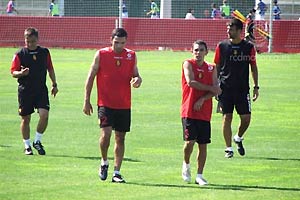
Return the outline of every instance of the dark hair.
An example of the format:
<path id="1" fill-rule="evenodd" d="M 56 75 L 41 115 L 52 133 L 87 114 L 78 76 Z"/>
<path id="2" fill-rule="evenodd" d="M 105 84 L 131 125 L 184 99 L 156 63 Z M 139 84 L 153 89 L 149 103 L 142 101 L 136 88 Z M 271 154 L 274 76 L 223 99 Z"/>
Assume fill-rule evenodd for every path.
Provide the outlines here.
<path id="1" fill-rule="evenodd" d="M 189 8 L 188 11 L 188 13 L 191 13 L 193 9 L 191 8 Z"/>
<path id="2" fill-rule="evenodd" d="M 192 48 L 193 48 L 195 44 L 202 45 L 204 46 L 206 51 L 208 50 L 207 47 L 206 41 L 205 43 L 203 40 L 196 40 L 193 44 Z"/>
<path id="3" fill-rule="evenodd" d="M 239 30 L 242 30 L 243 28 L 243 23 L 238 19 L 235 18 L 231 19 L 231 20 L 228 24 L 228 26 L 231 26 L 229 27 L 234 26 Z"/>
<path id="4" fill-rule="evenodd" d="M 30 28 L 25 29 L 24 33 L 24 37 L 28 37 L 35 36 L 38 38 L 38 30 L 37 29 L 33 27 L 28 27 Z"/>
<path id="5" fill-rule="evenodd" d="M 127 38 L 127 33 L 125 29 L 121 28 L 117 28 L 112 31 L 112 36 L 111 34 L 112 39 L 115 37 L 123 37 Z"/>

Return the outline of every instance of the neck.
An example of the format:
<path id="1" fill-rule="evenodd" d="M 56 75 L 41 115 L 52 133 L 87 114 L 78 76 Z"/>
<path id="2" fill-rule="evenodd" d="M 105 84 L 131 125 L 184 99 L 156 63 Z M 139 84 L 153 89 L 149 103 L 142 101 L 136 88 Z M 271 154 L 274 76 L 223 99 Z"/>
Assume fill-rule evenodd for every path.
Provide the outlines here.
<path id="1" fill-rule="evenodd" d="M 233 44 L 237 44 L 241 42 L 242 40 L 239 36 L 238 38 L 230 39 L 230 40 Z"/>

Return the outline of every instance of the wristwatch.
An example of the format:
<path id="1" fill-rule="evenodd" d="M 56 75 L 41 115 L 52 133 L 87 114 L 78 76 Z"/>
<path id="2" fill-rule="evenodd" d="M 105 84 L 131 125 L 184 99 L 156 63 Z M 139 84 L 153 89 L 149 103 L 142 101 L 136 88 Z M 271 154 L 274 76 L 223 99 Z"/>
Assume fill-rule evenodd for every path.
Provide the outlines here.
<path id="1" fill-rule="evenodd" d="M 255 86 L 252 88 L 259 90 L 259 86 Z"/>

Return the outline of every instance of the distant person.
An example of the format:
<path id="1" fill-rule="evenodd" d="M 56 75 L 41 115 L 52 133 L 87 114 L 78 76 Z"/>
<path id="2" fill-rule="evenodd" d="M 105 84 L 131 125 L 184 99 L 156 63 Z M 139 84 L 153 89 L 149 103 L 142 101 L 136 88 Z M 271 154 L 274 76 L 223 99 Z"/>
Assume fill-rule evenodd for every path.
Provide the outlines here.
<path id="1" fill-rule="evenodd" d="M 223 123 L 222 128 L 226 147 L 225 150 L 225 158 L 232 158 L 234 154 L 232 146 L 232 139 L 236 143 L 238 152 L 241 156 L 245 156 L 245 149 L 243 145 L 244 135 L 250 124 L 251 116 L 251 104 L 249 80 L 250 71 L 249 68 L 251 68 L 251 73 L 253 80 L 253 93 L 252 100 L 256 101 L 259 95 L 258 76 L 258 70 L 256 62 L 256 52 L 253 43 L 247 41 L 241 38 L 241 33 L 243 29 L 243 23 L 235 18 L 228 23 L 227 28 L 228 39 L 220 42 L 217 46 L 215 53 L 214 61 L 217 67 L 219 80 L 222 91 L 221 95 L 218 96 L 219 102 L 223 116 Z M 232 128 L 231 128 L 233 117 L 233 110 L 235 109 L 239 116 L 240 120 L 239 126 L 233 138 L 232 137 Z"/>
<path id="2" fill-rule="evenodd" d="M 220 10 L 217 8 L 217 4 L 216 3 L 212 3 L 211 8 L 212 6 L 211 18 L 215 19 L 219 19 L 222 18 Z"/>
<path id="3" fill-rule="evenodd" d="M 12 16 L 16 14 L 14 13 L 18 14 L 19 13 L 15 7 L 16 7 L 15 4 L 15 0 L 10 0 L 12 1 L 9 1 L 7 5 L 6 12 L 9 16 Z"/>
<path id="4" fill-rule="evenodd" d="M 208 64 L 204 59 L 208 52 L 207 46 L 205 42 L 201 40 L 196 40 L 192 46 L 192 53 L 193 57 L 184 61 L 182 65 L 182 96 L 181 113 L 183 132 L 183 138 L 184 142 L 183 153 L 182 177 L 184 181 L 189 182 L 191 181 L 190 159 L 193 149 L 195 143 L 197 143 L 198 148 L 197 163 L 197 175 L 195 181 L 196 184 L 202 185 L 206 185 L 209 183 L 202 177 L 207 155 L 207 144 L 211 143 L 211 125 L 210 123 L 212 111 L 212 97 L 221 93 L 221 89 L 218 85 L 217 75 L 217 71 L 214 65 Z"/>
<path id="5" fill-rule="evenodd" d="M 25 41 L 25 47 L 24 47 L 16 53 L 13 59 L 11 67 L 11 73 L 13 77 L 18 79 L 18 91 L 19 113 L 21 117 L 21 123 L 20 127 L 25 147 L 24 151 L 25 155 L 33 155 L 30 139 L 30 128 L 31 114 L 34 113 L 34 109 L 37 109 L 39 115 L 39 119 L 36 131 L 35 139 L 32 145 L 37 150 L 39 155 L 45 155 L 46 153 L 41 142 L 42 137 L 47 127 L 48 123 L 49 110 L 50 108 L 48 93 L 48 89 L 46 85 L 46 78 L 47 70 L 52 83 L 51 94 L 55 97 L 58 91 L 55 73 L 53 67 L 49 50 L 46 48 L 38 46 L 38 30 L 31 27 L 26 29 L 24 33 Z"/>
<path id="6" fill-rule="evenodd" d="M 151 11 L 147 12 L 147 16 L 150 15 L 151 15 L 151 19 L 161 18 L 160 17 L 158 5 L 153 1 L 155 0 L 149 0 L 150 4 L 151 2 L 150 6 L 150 10 Z"/>
<path id="7" fill-rule="evenodd" d="M 255 9 L 251 9 L 246 17 L 245 30 L 245 39 L 255 44 L 255 40 L 254 31 L 255 26 L 254 19 L 256 10 Z"/>
<path id="8" fill-rule="evenodd" d="M 231 16 L 231 9 L 229 5 L 227 4 L 227 0 L 223 0 L 223 4 L 220 8 L 221 14 L 223 18 L 230 18 Z"/>
<path id="9" fill-rule="evenodd" d="M 259 0 L 259 3 L 257 5 L 257 9 L 259 12 L 259 16 L 258 20 L 265 20 L 265 12 L 267 11 L 267 7 L 265 3 L 264 4 L 263 0 Z"/>
<path id="10" fill-rule="evenodd" d="M 125 0 L 123 0 L 122 3 L 122 18 L 128 18 L 128 9 L 127 9 Z"/>
<path id="11" fill-rule="evenodd" d="M 139 88 L 142 82 L 142 78 L 140 76 L 138 71 L 136 53 L 129 49 L 125 48 L 127 37 L 127 33 L 125 29 L 121 28 L 117 28 L 113 30 L 111 38 L 111 46 L 98 50 L 95 55 L 85 84 L 85 96 L 83 108 L 83 112 L 87 115 L 91 115 L 93 112 L 93 108 L 90 102 L 90 97 L 95 77 L 98 91 L 98 113 L 99 125 L 101 130 L 101 134 L 99 142 L 102 157 L 99 169 L 99 176 L 102 181 L 106 180 L 109 166 L 108 153 L 112 131 L 114 130 L 115 134 L 114 161 L 114 171 L 112 179 L 112 182 L 121 183 L 125 183 L 125 179 L 121 176 L 120 171 L 125 151 L 125 140 L 126 132 L 130 132 L 131 116 L 131 86 L 135 88 Z"/>
<path id="12" fill-rule="evenodd" d="M 273 9 L 273 19 L 278 20 L 280 20 L 282 18 L 280 17 L 281 11 L 278 5 L 277 0 L 274 0 L 273 3 L 274 4 Z"/>
<path id="13" fill-rule="evenodd" d="M 48 16 L 59 16 L 59 9 L 58 4 L 55 3 L 55 0 L 51 0 L 51 2 L 49 8 Z"/>
<path id="14" fill-rule="evenodd" d="M 195 19 L 194 13 L 194 9 L 189 8 L 187 13 L 186 14 L 185 19 Z"/>

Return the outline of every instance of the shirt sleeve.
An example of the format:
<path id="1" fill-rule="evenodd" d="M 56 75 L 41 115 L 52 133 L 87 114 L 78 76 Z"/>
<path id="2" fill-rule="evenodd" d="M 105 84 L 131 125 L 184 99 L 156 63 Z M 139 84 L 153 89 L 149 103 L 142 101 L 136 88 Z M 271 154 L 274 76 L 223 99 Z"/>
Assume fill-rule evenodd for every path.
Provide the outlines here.
<path id="1" fill-rule="evenodd" d="M 11 75 L 14 71 L 20 71 L 21 69 L 21 62 L 19 57 L 16 53 L 13 58 L 10 71 L 11 71 Z"/>
<path id="2" fill-rule="evenodd" d="M 216 65 L 220 64 L 220 48 L 218 44 L 215 51 L 214 62 Z"/>
<path id="3" fill-rule="evenodd" d="M 250 53 L 250 64 L 252 65 L 256 65 L 256 51 L 254 46 L 253 46 Z"/>
<path id="4" fill-rule="evenodd" d="M 47 69 L 48 71 L 53 70 L 53 66 L 51 57 L 50 53 L 48 53 L 47 60 Z"/>

